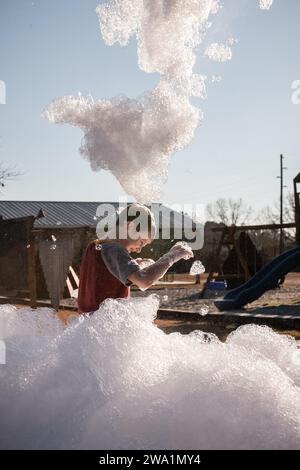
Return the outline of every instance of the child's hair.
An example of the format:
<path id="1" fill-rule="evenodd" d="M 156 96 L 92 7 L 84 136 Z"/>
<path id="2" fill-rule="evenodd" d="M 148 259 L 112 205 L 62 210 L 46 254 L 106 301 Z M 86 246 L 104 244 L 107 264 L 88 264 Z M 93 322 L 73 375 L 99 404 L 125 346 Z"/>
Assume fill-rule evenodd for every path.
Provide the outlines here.
<path id="1" fill-rule="evenodd" d="M 119 213 L 117 217 L 117 227 L 129 222 L 134 222 L 137 218 L 141 218 L 143 223 L 143 227 L 147 226 L 147 233 L 150 238 L 154 238 L 156 231 L 156 225 L 154 216 L 150 209 L 144 205 L 136 203 L 130 204 Z"/>

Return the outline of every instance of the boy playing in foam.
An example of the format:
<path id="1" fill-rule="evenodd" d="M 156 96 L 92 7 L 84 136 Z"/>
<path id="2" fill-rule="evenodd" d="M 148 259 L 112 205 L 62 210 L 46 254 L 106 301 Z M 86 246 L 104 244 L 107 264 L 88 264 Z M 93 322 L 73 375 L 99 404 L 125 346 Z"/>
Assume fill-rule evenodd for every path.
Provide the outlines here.
<path id="1" fill-rule="evenodd" d="M 187 259 L 193 257 L 193 252 L 189 247 L 181 245 L 175 245 L 157 261 L 141 259 L 134 259 L 129 254 L 133 252 L 140 252 L 142 248 L 152 242 L 156 228 L 153 214 L 148 208 L 140 204 L 131 204 L 120 213 L 117 222 L 116 237 L 112 239 L 96 240 L 90 243 L 87 248 L 81 265 L 78 304 L 79 313 L 90 313 L 97 310 L 101 302 L 108 298 L 130 298 L 130 285 L 134 284 L 143 290 L 147 289 L 162 277 L 172 265 L 181 259 Z M 137 215 L 145 221 L 146 230 L 137 232 L 135 222 Z"/>

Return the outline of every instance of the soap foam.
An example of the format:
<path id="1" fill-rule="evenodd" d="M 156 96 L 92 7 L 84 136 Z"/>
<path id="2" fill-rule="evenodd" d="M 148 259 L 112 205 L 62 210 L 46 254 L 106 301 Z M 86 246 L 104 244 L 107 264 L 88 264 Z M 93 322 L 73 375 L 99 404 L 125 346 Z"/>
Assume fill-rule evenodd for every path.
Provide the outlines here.
<path id="1" fill-rule="evenodd" d="M 0 366 L 1 381 L 0 396 L 1 429 L 0 448 L 39 449 L 280 449 L 300 449 L 300 371 L 296 341 L 286 336 L 277 334 L 267 327 L 249 325 L 240 327 L 222 343 L 215 335 L 196 331 L 186 335 L 175 333 L 167 335 L 153 324 L 159 302 L 155 294 L 143 299 L 105 301 L 93 316 L 76 318 L 69 326 L 64 327 L 50 309 L 31 310 L 27 308 L 19 310 L 9 306 L 0 307 L 0 337 L 5 340 L 8 364 Z"/>
<path id="2" fill-rule="evenodd" d="M 260 4 L 260 8 L 264 10 L 269 10 L 271 7 L 273 3 L 273 0 L 259 0 Z"/>
<path id="3" fill-rule="evenodd" d="M 162 187 L 167 177 L 169 161 L 172 154 L 188 145 L 202 117 L 201 113 L 196 107 L 192 106 L 186 96 L 176 94 L 167 82 L 161 81 L 152 93 L 147 94 L 140 100 L 133 100 L 123 96 L 118 97 L 111 100 L 101 100 L 94 102 L 91 96 L 67 96 L 56 100 L 47 107 L 43 114 L 50 122 L 65 123 L 80 127 L 84 132 L 84 139 L 80 149 L 80 154 L 90 162 L 92 170 L 97 171 L 102 169 L 111 171 L 119 181 L 125 191 L 140 201 L 149 203 L 159 198 Z"/>
<path id="4" fill-rule="evenodd" d="M 136 38 L 139 68 L 148 73 L 158 73 L 160 77 L 158 85 L 153 90 L 139 99 L 135 100 L 120 96 L 107 100 L 94 101 L 91 96 L 65 96 L 54 101 L 43 111 L 42 116 L 55 123 L 67 123 L 82 129 L 84 133 L 84 140 L 79 152 L 90 162 L 92 170 L 109 170 L 118 180 L 125 191 L 141 202 L 149 203 L 160 198 L 163 186 L 167 178 L 170 159 L 173 154 L 189 145 L 196 129 L 202 121 L 202 111 L 190 103 L 191 96 L 206 98 L 205 75 L 192 73 L 196 60 L 196 50 L 201 44 L 211 24 L 210 20 L 219 10 L 221 6 L 218 0 L 112 0 L 97 6 L 96 10 L 99 20 L 102 37 L 106 44 L 110 46 L 117 43 L 125 47 L 132 36 Z M 206 54 L 210 59 L 220 61 L 230 60 L 232 55 L 231 47 L 236 41 L 230 37 L 226 44 L 214 43 L 207 47 Z M 272 2 L 268 0 L 260 0 L 260 8 L 269 8 Z"/>

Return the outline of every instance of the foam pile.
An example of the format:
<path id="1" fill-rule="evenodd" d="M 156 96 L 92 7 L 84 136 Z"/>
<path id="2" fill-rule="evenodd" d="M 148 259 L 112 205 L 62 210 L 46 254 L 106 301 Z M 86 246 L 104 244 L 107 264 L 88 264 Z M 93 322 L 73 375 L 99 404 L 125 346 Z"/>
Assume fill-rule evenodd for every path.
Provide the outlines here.
<path id="1" fill-rule="evenodd" d="M 76 319 L 65 329 L 50 309 L 40 309 L 34 312 L 29 309 L 18 311 L 8 306 L 0 307 L 0 337 L 5 341 L 7 364 L 1 366 L 0 408 L 1 422 L 0 448 L 45 449 L 91 448 L 98 449 L 233 449 L 283 449 L 300 448 L 300 360 L 295 340 L 276 334 L 270 328 L 251 325 L 241 327 L 229 336 L 224 344 L 215 335 L 197 331 L 185 336 L 178 333 L 167 335 L 153 324 L 158 306 L 158 298 L 153 295 L 143 299 L 121 300 L 107 300 L 92 317 Z"/>

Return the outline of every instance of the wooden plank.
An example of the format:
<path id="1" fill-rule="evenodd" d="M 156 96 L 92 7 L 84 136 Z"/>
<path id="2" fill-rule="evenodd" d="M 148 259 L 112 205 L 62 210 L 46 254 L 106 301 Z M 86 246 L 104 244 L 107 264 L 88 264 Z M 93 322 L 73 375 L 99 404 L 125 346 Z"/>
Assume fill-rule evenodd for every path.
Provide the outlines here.
<path id="1" fill-rule="evenodd" d="M 255 230 L 273 230 L 282 228 L 284 229 L 293 228 L 297 227 L 295 223 L 286 223 L 281 225 L 279 224 L 275 224 L 255 225 L 233 226 L 229 227 L 223 226 L 225 227 L 215 227 L 210 230 L 213 232 L 221 232 L 227 229 L 234 227 L 236 229 L 234 230 L 243 231 L 250 230 L 248 231 Z"/>
<path id="2" fill-rule="evenodd" d="M 73 288 L 70 280 L 68 276 L 66 282 L 70 297 L 74 296 L 73 295 L 74 290 Z"/>
<path id="3" fill-rule="evenodd" d="M 78 289 L 79 286 L 79 278 L 76 273 L 74 269 L 73 270 L 72 266 L 70 266 L 69 269 L 71 273 Z"/>
<path id="4" fill-rule="evenodd" d="M 30 299 L 28 298 L 20 298 L 16 296 L 12 297 L 6 296 L 0 296 L 0 304 L 4 304 L 23 305 L 30 305 Z M 68 303 L 61 300 L 59 307 L 60 309 L 64 309 L 73 311 L 77 311 L 78 310 L 77 305 L 72 306 Z M 43 299 L 45 300 L 37 300 L 37 307 L 45 307 L 52 308 L 50 300 Z"/>

